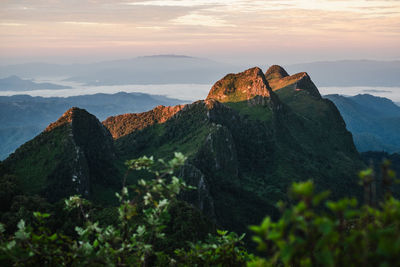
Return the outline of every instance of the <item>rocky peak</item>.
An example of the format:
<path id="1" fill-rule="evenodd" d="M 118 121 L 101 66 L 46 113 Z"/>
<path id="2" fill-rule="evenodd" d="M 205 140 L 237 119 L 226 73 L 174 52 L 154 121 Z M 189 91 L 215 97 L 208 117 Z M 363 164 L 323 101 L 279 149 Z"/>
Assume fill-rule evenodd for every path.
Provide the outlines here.
<path id="1" fill-rule="evenodd" d="M 69 124 L 68 131 L 70 136 L 78 146 L 84 146 L 93 147 L 93 142 L 96 143 L 96 139 L 98 143 L 104 146 L 104 150 L 109 152 L 113 150 L 112 139 L 110 132 L 104 127 L 96 117 L 85 110 L 77 107 L 72 107 L 63 114 L 57 121 L 52 123 L 46 128 L 44 132 L 50 132 L 56 128 Z M 86 145 L 91 143 L 92 145 Z"/>
<path id="2" fill-rule="evenodd" d="M 293 90 L 297 92 L 304 91 L 315 97 L 321 98 L 321 96 L 317 88 L 313 82 L 310 77 L 306 72 L 302 72 L 289 76 L 284 69 L 276 65 L 274 65 L 267 71 L 266 75 L 268 82 L 272 89 L 274 91 L 291 86 Z M 283 71 L 287 74 L 283 78 L 277 71 Z"/>
<path id="3" fill-rule="evenodd" d="M 297 91 L 301 91 L 303 90 L 307 92 L 311 95 L 318 98 L 321 98 L 319 91 L 311 79 L 311 78 L 306 72 L 303 72 L 290 76 L 293 77 L 296 82 L 295 87 L 296 87 L 295 90 Z"/>
<path id="4" fill-rule="evenodd" d="M 121 137 L 131 133 L 137 130 L 140 130 L 156 123 L 164 123 L 182 109 L 186 105 L 168 106 L 164 106 L 160 105 L 149 111 L 141 113 L 132 113 L 115 116 L 110 117 L 103 121 L 103 125 L 110 131 L 114 139 L 117 139 Z"/>
<path id="5" fill-rule="evenodd" d="M 285 77 L 289 76 L 285 69 L 278 65 L 274 65 L 270 67 L 265 74 L 265 76 L 267 80 L 276 79 L 281 79 Z"/>
<path id="6" fill-rule="evenodd" d="M 73 107 L 69 109 L 58 119 L 58 120 L 48 125 L 44 132 L 48 132 L 60 126 L 67 124 L 71 124 L 74 119 L 88 117 L 93 116 L 85 110 L 77 107 Z"/>
<path id="7" fill-rule="evenodd" d="M 257 67 L 254 67 L 243 72 L 235 74 L 229 74 L 220 80 L 215 83 L 211 89 L 207 97 L 207 100 L 212 99 L 222 102 L 236 102 L 245 101 L 254 98 L 255 96 L 259 96 L 270 97 L 271 89 L 261 69 Z"/>

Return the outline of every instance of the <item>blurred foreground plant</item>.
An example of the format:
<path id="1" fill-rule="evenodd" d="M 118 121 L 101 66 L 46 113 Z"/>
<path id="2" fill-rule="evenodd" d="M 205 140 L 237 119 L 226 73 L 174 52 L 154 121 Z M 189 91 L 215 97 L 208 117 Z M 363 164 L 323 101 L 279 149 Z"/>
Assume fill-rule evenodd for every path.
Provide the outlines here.
<path id="1" fill-rule="evenodd" d="M 384 200 L 377 207 L 373 206 L 371 187 L 374 177 L 371 169 L 361 172 L 360 177 L 365 190 L 365 205 L 359 206 L 356 198 L 346 198 L 336 201 L 327 201 L 328 192 L 316 193 L 314 184 L 310 181 L 293 184 L 290 191 L 291 196 L 297 203 L 289 208 L 283 203 L 278 203 L 282 215 L 278 221 L 274 222 L 267 216 L 260 225 L 249 227 L 256 235 L 252 238 L 258 245 L 258 249 L 265 256 L 249 263 L 249 266 L 400 266 L 400 202 L 391 196 L 389 186 L 395 182 L 395 175 L 384 162 L 382 185 L 385 196 Z"/>
<path id="2" fill-rule="evenodd" d="M 144 157 L 126 162 L 128 171 L 124 179 L 122 191 L 116 195 L 120 202 L 118 209 L 118 223 L 114 226 L 100 226 L 99 222 L 92 221 L 89 201 L 78 196 L 72 196 L 65 200 L 66 210 L 78 212 L 79 219 L 83 219 L 85 223 L 82 227 L 75 226 L 76 237 L 69 237 L 60 233 L 51 231 L 46 225 L 46 221 L 51 214 L 34 212 L 37 224 L 28 227 L 22 219 L 18 224 L 18 230 L 11 236 L 5 236 L 4 226 L 0 223 L 0 265 L 30 266 L 34 265 L 57 266 L 164 266 L 189 266 L 193 264 L 197 264 L 210 266 L 219 264 L 224 266 L 235 265 L 244 265 L 247 254 L 244 250 L 237 247 L 243 237 L 221 231 L 219 236 L 210 236 L 206 242 L 191 243 L 188 251 L 184 248 L 178 249 L 172 255 L 164 252 L 161 245 L 168 237 L 164 231 L 171 219 L 169 212 L 172 203 L 176 203 L 178 194 L 183 190 L 193 189 L 182 180 L 174 176 L 175 171 L 183 165 L 186 159 L 181 153 L 175 153 L 173 159 L 167 162 L 161 159 L 156 161 L 151 157 Z M 136 186 L 126 186 L 126 177 L 130 171 L 143 170 L 152 173 L 153 179 L 140 179 Z"/>

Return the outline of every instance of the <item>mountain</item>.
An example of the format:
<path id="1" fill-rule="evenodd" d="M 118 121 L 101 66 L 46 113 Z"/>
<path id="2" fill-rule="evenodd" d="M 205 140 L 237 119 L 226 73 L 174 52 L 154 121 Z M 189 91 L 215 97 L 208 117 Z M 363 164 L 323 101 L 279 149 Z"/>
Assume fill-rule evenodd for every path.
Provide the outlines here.
<path id="1" fill-rule="evenodd" d="M 57 121 L 49 125 L 42 133 L 20 147 L 3 162 L 9 170 L 19 178 L 18 182 L 23 192 L 30 194 L 40 194 L 50 201 L 55 201 L 75 194 L 79 194 L 87 198 L 94 199 L 100 199 L 99 192 L 108 192 L 114 194 L 113 189 L 117 190 L 121 185 L 120 181 L 114 180 L 118 169 L 113 165 L 116 159 L 112 137 L 108 130 L 99 122 L 97 118 L 84 110 L 74 107 L 65 112 Z"/>
<path id="2" fill-rule="evenodd" d="M 286 69 L 291 72 L 305 71 L 310 74 L 319 86 L 388 86 L 400 87 L 400 61 L 385 61 L 363 60 L 343 60 L 341 61 L 332 61 L 318 62 L 295 64 L 286 66 Z"/>
<path id="3" fill-rule="evenodd" d="M 273 71 L 274 67 L 265 74 L 258 68 L 253 68 L 238 74 L 230 74 L 215 83 L 206 99 L 185 106 L 177 113 L 163 118 L 163 123 L 157 123 L 157 118 L 147 122 L 146 128 L 138 117 L 148 117 L 146 113 L 132 115 L 133 119 L 124 121 L 123 127 L 128 130 L 119 135 L 114 135 L 119 156 L 125 159 L 146 155 L 168 158 L 174 151 L 181 151 L 190 158 L 180 173 L 189 183 L 197 187 L 197 192 L 186 198 L 197 205 L 207 215 L 212 218 L 221 226 L 239 231 L 246 231 L 246 225 L 254 223 L 266 214 L 275 215 L 277 211 L 274 206 L 277 200 L 287 199 L 286 194 L 288 185 L 295 180 L 314 179 L 319 189 L 330 189 L 334 197 L 357 193 L 356 172 L 365 166 L 361 161 L 353 143 L 351 134 L 346 130 L 344 122 L 335 106 L 331 101 L 321 98 L 317 89 L 306 72 L 288 76 Z M 111 132 L 116 131 L 111 119 L 103 122 Z"/>
<path id="4" fill-rule="evenodd" d="M 189 83 L 210 84 L 226 72 L 235 70 L 236 67 L 226 64 L 203 58 L 174 55 L 158 55 L 154 56 L 147 56 L 121 60 L 105 61 L 87 64 L 77 64 L 65 65 L 38 63 L 34 63 L 14 65 L 0 67 L 0 75 L 19 75 L 23 77 L 46 77 L 51 76 L 64 77 L 68 77 L 68 80 L 83 83 L 87 85 L 112 85 L 135 84 L 175 84 Z"/>
<path id="5" fill-rule="evenodd" d="M 378 97 L 366 94 L 347 97 L 339 95 L 330 95 L 324 96 L 334 102 L 346 123 L 348 130 L 352 132 L 355 144 L 357 148 L 360 152 L 371 151 L 386 151 L 391 153 L 400 151 L 400 107 L 395 104 L 390 100 L 386 98 Z"/>
<path id="6" fill-rule="evenodd" d="M 64 113 L 64 111 L 74 106 L 78 106 L 85 109 L 97 117 L 102 120 L 112 115 L 134 112 L 141 112 L 152 108 L 158 105 L 173 105 L 180 104 L 185 101 L 160 96 L 137 93 L 127 93 L 122 92 L 114 94 L 100 94 L 76 96 L 63 98 L 55 97 L 48 98 L 40 97 L 33 97 L 26 95 L 4 96 L 0 96 L 0 140 L 1 144 L 0 151 L 0 160 L 5 158 L 12 152 L 22 144 L 31 139 L 41 132 L 51 122 L 55 120 Z"/>
<path id="7" fill-rule="evenodd" d="M 26 78 L 51 77 L 65 77 L 69 80 L 90 85 L 149 84 L 190 83 L 210 84 L 226 73 L 239 71 L 241 67 L 214 61 L 210 59 L 176 55 L 153 55 L 120 60 L 104 61 L 86 64 L 67 64 L 29 63 L 4 66 L 0 66 L 0 77 L 15 75 Z M 400 86 L 400 61 L 349 60 L 331 61 L 294 64 L 285 67 L 291 73 L 306 71 L 311 76 L 318 86 Z"/>
<path id="8" fill-rule="evenodd" d="M 18 76 L 13 75 L 6 78 L 0 79 L 0 91 L 28 91 L 32 90 L 49 89 L 69 89 L 72 87 L 48 83 L 36 83 L 30 80 L 24 80 L 18 77 Z"/>
<path id="9" fill-rule="evenodd" d="M 122 163 L 126 160 L 145 155 L 168 159 L 174 151 L 179 151 L 188 156 L 188 160 L 178 174 L 197 189 L 181 197 L 197 207 L 220 227 L 241 232 L 247 231 L 247 226 L 258 222 L 267 214 L 274 216 L 278 214 L 275 204 L 278 200 L 288 200 L 287 189 L 293 181 L 313 179 L 319 190 L 331 190 L 333 198 L 351 195 L 360 196 L 360 191 L 357 182 L 357 172 L 365 166 L 354 146 L 351 134 L 347 131 L 343 120 L 334 104 L 329 100 L 322 98 L 308 74 L 302 73 L 288 76 L 276 65 L 265 74 L 260 68 L 253 68 L 240 73 L 227 75 L 215 83 L 206 99 L 183 106 L 167 107 L 159 106 L 148 112 L 111 117 L 105 120 L 101 127 L 95 117 L 80 109 L 71 109 L 37 137 L 20 148 L 2 163 L 17 176 L 25 191 L 31 194 L 36 193 L 53 200 L 67 195 L 76 189 L 97 201 L 112 201 L 111 192 L 122 179 L 123 173 Z M 143 177 L 142 173 L 133 173 L 127 179 L 131 184 Z M 75 189 L 75 174 L 85 186 Z"/>

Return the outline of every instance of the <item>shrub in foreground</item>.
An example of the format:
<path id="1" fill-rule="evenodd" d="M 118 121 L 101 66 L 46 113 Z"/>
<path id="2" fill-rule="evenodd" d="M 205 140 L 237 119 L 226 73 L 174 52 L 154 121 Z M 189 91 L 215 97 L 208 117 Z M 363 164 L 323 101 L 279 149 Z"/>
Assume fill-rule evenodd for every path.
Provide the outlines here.
<path id="1" fill-rule="evenodd" d="M 386 195 L 378 205 L 372 170 L 367 170 L 361 173 L 361 182 L 365 191 L 365 203 L 361 206 L 355 198 L 347 198 L 336 201 L 328 201 L 329 192 L 316 193 L 312 181 L 294 183 L 289 191 L 294 204 L 277 203 L 282 213 L 280 220 L 274 221 L 267 216 L 260 225 L 249 227 L 254 233 L 253 239 L 258 245 L 259 257 L 248 253 L 242 242 L 244 235 L 239 236 L 234 233 L 218 230 L 216 234 L 211 234 L 204 240 L 192 240 L 197 236 L 188 234 L 184 229 L 178 234 L 167 229 L 176 218 L 171 218 L 171 211 L 177 212 L 176 207 L 181 207 L 188 211 L 188 204 L 176 205 L 179 201 L 177 197 L 180 191 L 192 189 L 173 174 L 187 159 L 178 152 L 170 162 L 144 157 L 127 162 L 129 170 L 145 170 L 153 174 L 154 179 L 139 181 L 137 186 L 124 188 L 117 196 L 120 202 L 118 209 L 118 222 L 113 225 L 105 225 L 94 222 L 89 211 L 90 203 L 76 195 L 65 200 L 66 208 L 78 214 L 85 223 L 75 227 L 75 235 L 67 235 L 59 231 L 52 231 L 46 225 L 51 214 L 36 212 L 32 214 L 36 221 L 28 226 L 23 219 L 17 225 L 18 230 L 12 235 L 6 235 L 4 226 L 0 223 L 0 265 L 5 266 L 13 265 L 20 266 L 45 265 L 50 266 L 242 266 L 400 266 L 400 202 L 390 195 L 390 186 L 394 180 L 394 174 L 387 167 L 383 168 L 382 188 Z M 178 236 L 185 236 L 187 242 L 175 242 Z M 183 245 L 174 249 L 174 244 Z M 179 225 L 175 225 L 173 229 L 179 229 Z"/>

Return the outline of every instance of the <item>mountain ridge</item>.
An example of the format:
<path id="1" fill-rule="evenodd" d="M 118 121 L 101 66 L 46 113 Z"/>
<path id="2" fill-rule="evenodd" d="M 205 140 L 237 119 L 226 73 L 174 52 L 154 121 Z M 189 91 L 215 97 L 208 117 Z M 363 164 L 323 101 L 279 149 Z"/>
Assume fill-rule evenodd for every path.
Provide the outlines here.
<path id="1" fill-rule="evenodd" d="M 19 146 L 33 138 L 49 125 L 50 123 L 55 121 L 68 109 L 74 106 L 78 106 L 93 114 L 101 120 L 105 120 L 106 118 L 115 114 L 119 114 L 145 111 L 159 105 L 174 105 L 186 103 L 186 101 L 159 96 L 140 93 L 130 93 L 121 92 L 114 94 L 100 94 L 76 96 L 68 97 L 64 98 L 60 97 L 52 97 L 48 98 L 40 97 L 34 97 L 26 95 L 4 96 L 0 96 L 0 142 L 3 144 L 0 147 L 0 160 L 4 159 Z"/>
<path id="2" fill-rule="evenodd" d="M 90 192 L 92 196 L 111 196 L 110 189 L 115 187 L 122 179 L 123 173 L 120 168 L 125 160 L 147 155 L 153 155 L 158 158 L 169 159 L 175 151 L 180 151 L 189 158 L 180 172 L 187 183 L 198 188 L 185 197 L 218 225 L 227 229 L 243 232 L 247 230 L 247 226 L 256 223 L 267 214 L 274 216 L 278 214 L 274 203 L 279 200 L 287 200 L 286 190 L 292 182 L 313 178 L 318 190 L 331 190 L 334 199 L 350 194 L 359 196 L 357 181 L 357 171 L 365 166 L 354 146 L 351 134 L 347 131 L 343 120 L 334 104 L 313 91 L 315 87 L 311 79 L 303 74 L 284 77 L 283 78 L 295 81 L 273 91 L 260 68 L 253 68 L 243 72 L 228 75 L 216 82 L 207 98 L 181 107 L 158 107 L 159 113 L 151 111 L 119 117 L 127 124 L 131 124 L 123 134 L 114 134 L 114 142 L 107 128 L 108 137 L 90 138 L 91 135 L 104 136 L 97 120 L 91 128 L 82 119 L 79 127 L 74 122 L 68 123 L 69 114 L 60 119 L 60 125 L 42 135 L 54 134 L 72 124 L 81 129 L 81 143 L 77 143 L 88 158 L 95 158 L 88 166 L 98 175 L 92 175 L 90 179 L 98 187 Z M 121 122 L 114 119 L 107 120 L 106 127 L 115 132 Z M 133 173 L 127 177 L 127 181 L 134 184 L 141 177 Z M 35 153 L 21 155 L 21 151 L 17 150 L 12 157 L 18 157 L 25 163 L 24 157 Z M 13 170 L 23 167 L 6 159 L 5 163 L 10 164 Z M 77 152 L 60 153 L 73 159 Z M 113 155 L 115 149 L 115 159 L 107 158 L 107 154 Z M 112 164 L 105 168 L 98 165 L 100 161 L 102 166 L 107 163 Z M 59 174 L 62 176 L 71 179 L 71 174 Z M 61 131 L 61 135 L 68 138 L 68 133 Z M 114 177 L 110 181 L 104 177 Z M 51 149 L 50 142 L 45 144 Z M 169 111 L 163 116 L 163 110 Z M 104 142 L 110 144 L 102 146 Z M 92 128 L 97 130 L 91 133 Z"/>
<path id="3" fill-rule="evenodd" d="M 137 130 L 140 130 L 151 125 L 155 123 L 163 123 L 169 119 L 182 109 L 186 105 L 166 106 L 160 105 L 149 111 L 138 114 L 136 113 L 130 113 L 114 116 L 109 117 L 103 121 L 103 125 L 105 125 L 115 139 L 119 138 Z"/>
<path id="4" fill-rule="evenodd" d="M 373 151 L 386 151 L 391 153 L 400 151 L 400 138 L 399 134 L 400 130 L 400 107 L 388 99 L 365 94 L 348 97 L 335 94 L 323 96 L 334 102 L 340 111 L 345 121 L 348 128 L 353 134 L 354 140 L 357 147 L 360 152 Z"/>

